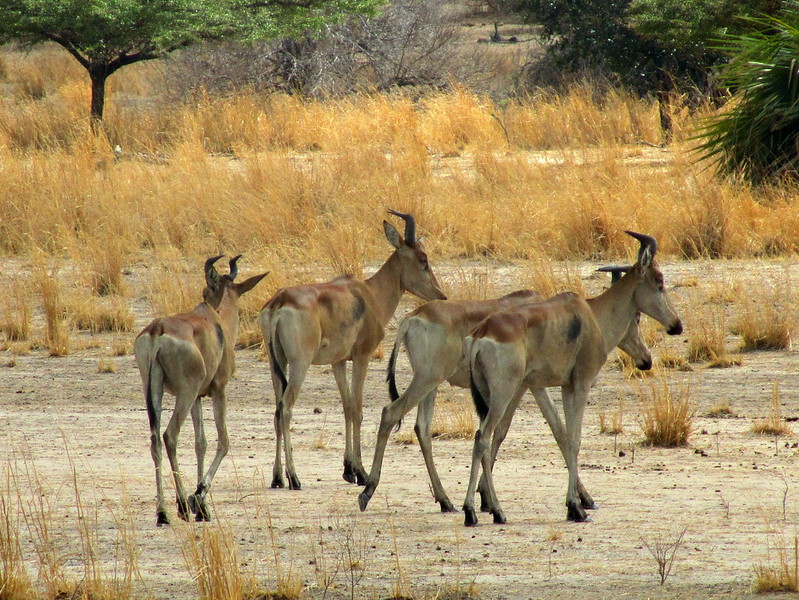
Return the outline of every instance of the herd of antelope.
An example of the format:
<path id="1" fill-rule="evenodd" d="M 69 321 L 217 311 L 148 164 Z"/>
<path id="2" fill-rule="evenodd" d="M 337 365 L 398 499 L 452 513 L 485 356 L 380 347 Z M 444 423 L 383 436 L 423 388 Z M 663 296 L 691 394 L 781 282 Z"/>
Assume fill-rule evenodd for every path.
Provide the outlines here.
<path id="1" fill-rule="evenodd" d="M 444 382 L 470 390 L 480 421 L 475 434 L 469 482 L 463 508 L 467 527 L 478 524 L 473 493 L 480 492 L 482 511 L 491 513 L 495 523 L 507 522 L 495 492 L 492 473 L 497 454 L 525 390 L 530 390 L 553 434 L 568 468 L 567 519 L 574 521 L 590 520 L 585 510 L 596 507 L 578 474 L 582 421 L 589 391 L 614 346 L 629 354 L 639 369 L 651 369 L 651 355 L 638 330 L 641 312 L 660 322 L 671 336 L 682 333 L 682 324 L 666 293 L 663 276 L 655 261 L 657 245 L 652 237 L 628 231 L 641 245 L 634 266 L 601 268 L 612 273 L 612 285 L 595 299 L 564 292 L 546 300 L 533 290 L 520 290 L 491 301 L 448 300 L 433 272 L 412 215 L 388 211 L 405 221 L 404 237 L 387 221 L 382 222 L 386 237 L 395 250 L 373 276 L 362 281 L 346 274 L 327 282 L 282 288 L 264 306 L 258 318 L 268 352 L 276 405 L 274 419 L 276 450 L 271 486 L 301 490 L 291 444 L 291 413 L 310 365 L 331 365 L 341 397 L 345 420 L 344 480 L 365 486 L 358 499 L 361 511 L 365 510 L 379 482 L 389 435 L 411 409 L 418 406 L 415 429 L 436 500 L 444 513 L 456 511 L 436 472 L 431 450 L 431 425 L 437 388 Z M 268 272 L 236 284 L 238 255 L 229 261 L 229 274 L 220 276 L 215 266 L 221 255 L 206 260 L 203 300 L 192 312 L 155 319 L 136 337 L 134 350 L 144 389 L 156 475 L 157 525 L 169 524 L 163 490 L 160 421 L 164 389 L 176 396 L 175 408 L 163 436 L 176 488 L 178 517 L 187 521 L 191 512 L 199 522 L 211 519 L 205 500 L 216 472 L 229 447 L 226 419 L 225 386 L 235 371 L 234 350 L 239 321 L 238 299 L 258 284 Z M 388 364 L 387 378 L 391 402 L 383 408 L 370 473 L 364 469 L 361 453 L 363 390 L 368 365 L 405 291 L 429 301 L 401 320 Z M 197 491 L 186 497 L 176 453 L 179 430 L 189 413 L 193 420 L 197 466 Z M 206 443 L 200 402 L 203 396 L 211 396 L 218 440 L 216 453 L 208 471 L 204 470 Z M 400 395 L 395 378 L 397 356 L 404 345 L 414 375 L 406 390 Z M 563 418 L 548 393 L 547 387 L 561 387 Z M 346 361 L 352 361 L 351 386 L 347 379 Z"/>

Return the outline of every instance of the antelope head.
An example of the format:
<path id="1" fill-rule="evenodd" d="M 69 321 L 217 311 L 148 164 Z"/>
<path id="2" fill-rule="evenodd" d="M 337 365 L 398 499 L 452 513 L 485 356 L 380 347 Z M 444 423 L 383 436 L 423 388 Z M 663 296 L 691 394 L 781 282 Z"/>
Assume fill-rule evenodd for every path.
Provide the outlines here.
<path id="1" fill-rule="evenodd" d="M 637 311 L 643 312 L 661 323 L 666 328 L 668 335 L 680 335 L 683 330 L 683 325 L 669 299 L 665 289 L 664 278 L 654 259 L 657 248 L 657 244 L 654 238 L 643 234 L 627 231 L 625 232 L 639 241 L 640 245 L 637 262 L 630 269 L 636 276 L 637 285 L 634 294 L 634 301 Z"/>
<path id="2" fill-rule="evenodd" d="M 399 260 L 401 270 L 400 277 L 400 283 L 403 289 L 426 300 L 447 299 L 434 274 L 421 240 L 416 238 L 416 227 L 415 220 L 412 215 L 390 210 L 388 212 L 403 219 L 406 225 L 404 239 L 393 225 L 384 220 L 383 224 L 386 237 L 395 249 Z"/>
<path id="3" fill-rule="evenodd" d="M 205 263 L 205 267 L 206 287 L 203 292 L 203 299 L 215 309 L 219 308 L 226 290 L 235 293 L 236 298 L 240 297 L 250 290 L 268 274 L 268 272 L 251 277 L 240 283 L 234 283 L 238 273 L 237 262 L 241 257 L 241 255 L 234 256 L 229 262 L 229 273 L 226 275 L 219 275 L 214 265 L 223 255 L 208 258 Z"/>
<path id="4" fill-rule="evenodd" d="M 652 359 L 651 352 L 644 340 L 640 328 L 640 311 L 636 311 L 634 320 L 628 328 L 618 347 L 632 358 L 637 369 L 644 371 L 652 368 Z M 611 273 L 611 286 L 619 281 L 623 275 L 630 271 L 631 267 L 627 266 L 608 266 L 598 268 L 597 271 Z"/>

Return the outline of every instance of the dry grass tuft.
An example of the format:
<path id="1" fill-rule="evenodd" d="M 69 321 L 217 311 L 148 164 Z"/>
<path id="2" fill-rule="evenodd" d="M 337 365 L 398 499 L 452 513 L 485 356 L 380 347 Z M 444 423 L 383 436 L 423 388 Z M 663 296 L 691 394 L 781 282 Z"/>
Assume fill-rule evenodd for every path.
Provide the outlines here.
<path id="1" fill-rule="evenodd" d="M 726 314 L 723 308 L 716 305 L 710 305 L 690 314 L 691 318 L 686 328 L 688 333 L 688 342 L 687 357 L 690 362 L 709 361 L 719 364 L 727 358 L 726 343 L 727 323 Z"/>
<path id="2" fill-rule="evenodd" d="M 795 537 L 792 552 L 793 556 L 789 556 L 789 550 L 783 546 L 776 549 L 777 557 L 776 565 L 760 563 L 754 568 L 755 574 L 753 589 L 755 593 L 799 592 L 799 538 Z"/>
<path id="3" fill-rule="evenodd" d="M 791 435 L 793 432 L 789 424 L 783 421 L 781 414 L 781 396 L 778 382 L 774 381 L 772 385 L 771 409 L 769 414 L 765 418 L 754 421 L 751 428 L 753 432 L 762 435 L 770 435 L 774 436 Z"/>
<path id="4" fill-rule="evenodd" d="M 18 508 L 11 505 L 11 495 L 0 494 L 0 597 L 4 600 L 33 600 L 36 596 L 31 580 L 24 563 L 20 540 L 20 520 Z M 10 490 L 12 489 L 10 472 L 5 471 L 5 489 Z"/>
<path id="5" fill-rule="evenodd" d="M 100 357 L 98 361 L 98 373 L 117 373 L 117 367 L 116 362 L 112 359 L 105 357 Z"/>
<path id="6" fill-rule="evenodd" d="M 475 411 L 470 400 L 460 399 L 439 398 L 435 405 L 435 411 L 431 428 L 431 437 L 441 439 L 472 439 L 477 427 Z M 417 444 L 418 442 L 413 428 L 408 427 L 396 433 L 394 437 L 395 442 L 401 444 Z"/>
<path id="7" fill-rule="evenodd" d="M 742 336 L 741 350 L 747 351 L 789 349 L 798 326 L 796 310 L 796 299 L 793 293 L 790 280 L 784 285 L 770 285 L 763 282 L 757 294 L 744 296 L 743 306 L 735 325 L 735 331 Z"/>
<path id="8" fill-rule="evenodd" d="M 69 354 L 70 346 L 68 323 L 66 316 L 66 311 L 61 298 L 61 292 L 55 269 L 48 272 L 43 260 L 34 265 L 34 281 L 44 304 L 46 328 L 45 335 L 45 342 L 50 356 L 55 357 L 65 356 Z"/>
<path id="9" fill-rule="evenodd" d="M 733 418 L 737 416 L 730 406 L 729 402 L 726 399 L 709 408 L 706 416 L 709 418 Z"/>
<path id="10" fill-rule="evenodd" d="M 184 529 L 181 549 L 187 566 L 192 576 L 197 583 L 200 600 L 228 600 L 253 596 L 254 582 L 241 573 L 236 548 L 236 540 L 230 529 L 220 524 L 212 525 L 207 524 L 197 530 L 188 524 Z"/>
<path id="11" fill-rule="evenodd" d="M 599 418 L 600 434 L 617 435 L 624 433 L 623 421 L 624 413 L 624 405 L 623 400 L 619 400 L 618 409 L 608 417 L 604 411 L 599 412 Z"/>
<path id="12" fill-rule="evenodd" d="M 108 332 L 132 332 L 134 324 L 134 315 L 125 301 L 120 298 L 112 298 L 106 302 L 100 302 L 95 298 L 89 297 L 71 304 L 69 312 L 74 329 L 88 331 L 94 334 Z"/>
<path id="13" fill-rule="evenodd" d="M 0 313 L 1 317 L 0 328 L 8 341 L 27 341 L 30 337 L 31 321 L 30 286 L 27 280 L 14 279 L 9 288 L 8 293 L 4 295 L 0 304 Z"/>
<path id="14" fill-rule="evenodd" d="M 636 393 L 642 407 L 641 424 L 645 444 L 660 447 L 678 447 L 687 445 L 689 437 L 693 428 L 693 420 L 694 412 L 691 406 L 691 395 L 689 385 L 684 385 L 675 391 L 666 380 L 651 381 L 647 386 L 639 385 Z"/>

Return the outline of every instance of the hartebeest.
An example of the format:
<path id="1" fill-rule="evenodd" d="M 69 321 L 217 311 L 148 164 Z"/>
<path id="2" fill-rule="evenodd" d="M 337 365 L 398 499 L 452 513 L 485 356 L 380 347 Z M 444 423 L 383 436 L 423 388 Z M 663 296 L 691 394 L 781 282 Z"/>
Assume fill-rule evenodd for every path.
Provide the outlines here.
<path id="1" fill-rule="evenodd" d="M 617 345 L 636 318 L 637 312 L 643 312 L 663 324 L 670 335 L 680 334 L 684 328 L 666 293 L 663 275 L 654 261 L 657 245 L 652 237 L 627 231 L 640 242 L 638 260 L 620 280 L 599 296 L 588 300 L 574 293 L 560 294 L 542 303 L 523 305 L 495 313 L 483 322 L 467 340 L 470 362 L 472 395 L 481 421 L 475 437 L 469 483 L 464 504 L 465 525 L 477 525 L 477 518 L 473 502 L 481 467 L 488 511 L 493 514 L 494 522 L 502 523 L 506 521 L 495 492 L 492 474 L 492 445 L 501 423 L 509 424 L 525 389 L 531 390 L 549 425 L 565 458 L 569 474 L 566 503 L 568 520 L 587 521 L 585 509 L 593 507 L 593 500 L 579 483 L 578 465 L 582 420 L 589 391 L 611 349 Z M 545 388 L 561 386 L 565 424 L 561 420 Z"/>
<path id="2" fill-rule="evenodd" d="M 469 360 L 463 351 L 464 338 L 492 313 L 514 306 L 544 300 L 539 294 L 531 290 L 520 290 L 497 299 L 481 301 L 436 301 L 425 304 L 406 316 L 400 324 L 387 369 L 387 379 L 392 403 L 383 408 L 372 466 L 365 489 L 359 496 L 360 510 L 365 510 L 379 483 L 383 459 L 390 433 L 410 410 L 418 405 L 415 431 L 430 479 L 435 501 L 439 503 L 442 512 L 456 512 L 443 488 L 432 458 L 431 429 L 435 399 L 439 386 L 445 381 L 456 387 L 469 388 Z M 651 355 L 641 336 L 636 319 L 618 346 L 633 358 L 637 367 L 643 370 L 651 368 Z M 406 349 L 413 374 L 410 384 L 401 396 L 397 390 L 395 376 L 397 357 L 402 344 Z M 493 456 L 504 438 L 504 433 L 498 430 Z M 617 270 L 605 267 L 601 270 L 613 272 L 614 282 L 617 278 Z"/>
<path id="3" fill-rule="evenodd" d="M 346 436 L 343 477 L 346 481 L 363 485 L 367 475 L 362 465 L 360 435 L 362 416 L 362 396 L 367 367 L 371 356 L 384 336 L 384 327 L 395 311 L 403 293 L 407 291 L 426 300 L 447 299 L 431 269 L 421 241 L 417 239 L 415 221 L 412 215 L 389 211 L 406 222 L 404 240 L 390 223 L 383 221 L 385 236 L 396 250 L 371 278 L 362 281 L 350 276 L 342 276 L 327 282 L 281 289 L 266 303 L 259 316 L 262 332 L 269 349 L 272 380 L 276 398 L 274 423 L 276 434 L 276 453 L 271 487 L 285 487 L 280 450 L 285 452 L 286 470 L 290 489 L 302 489 L 294 464 L 290 434 L 290 425 L 293 407 L 310 365 L 331 365 L 341 397 L 344 411 Z M 352 389 L 348 386 L 346 368 L 347 360 L 352 360 Z"/>
<path id="4" fill-rule="evenodd" d="M 144 389 L 151 436 L 151 453 L 155 465 L 157 493 L 157 522 L 159 526 L 169 523 L 164 497 L 161 467 L 162 449 L 160 425 L 164 389 L 175 396 L 175 408 L 163 436 L 175 482 L 178 514 L 181 519 L 188 520 L 189 510 L 194 513 L 198 521 L 211 519 L 205 500 L 215 474 L 229 447 L 226 419 L 225 386 L 234 372 L 234 348 L 239 322 L 238 299 L 264 278 L 267 273 L 251 277 L 241 283 L 235 283 L 237 257 L 230 261 L 230 275 L 219 276 L 213 264 L 222 256 L 209 258 L 205 263 L 206 287 L 203 293 L 204 301 L 190 312 L 156 319 L 143 329 L 134 342 L 134 350 Z M 195 493 L 187 498 L 183 486 L 176 453 L 179 430 L 190 412 L 194 425 L 198 483 Z M 218 438 L 216 454 L 208 471 L 204 473 L 204 458 L 207 445 L 202 422 L 202 409 L 200 399 L 204 396 L 211 396 Z"/>

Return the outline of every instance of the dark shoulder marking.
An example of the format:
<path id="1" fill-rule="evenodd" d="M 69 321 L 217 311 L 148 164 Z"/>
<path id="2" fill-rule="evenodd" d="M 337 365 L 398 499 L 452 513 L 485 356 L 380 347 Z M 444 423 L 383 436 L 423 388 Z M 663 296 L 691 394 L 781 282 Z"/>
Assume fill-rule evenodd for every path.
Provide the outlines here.
<path id="1" fill-rule="evenodd" d="M 220 323 L 216 323 L 215 326 L 217 336 L 220 347 L 224 347 L 225 343 L 225 339 L 224 332 Z"/>
<path id="2" fill-rule="evenodd" d="M 364 298 L 361 295 L 357 294 L 355 296 L 355 301 L 352 308 L 352 315 L 353 321 L 359 321 L 363 316 L 365 312 L 365 307 L 366 307 Z"/>
<path id="3" fill-rule="evenodd" d="M 579 336 L 581 332 L 582 327 L 582 323 L 580 318 L 578 315 L 574 315 L 571 320 L 568 326 L 566 333 L 566 338 L 568 343 L 574 342 Z"/>

